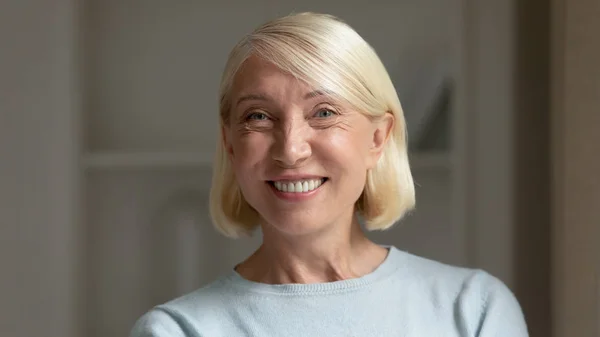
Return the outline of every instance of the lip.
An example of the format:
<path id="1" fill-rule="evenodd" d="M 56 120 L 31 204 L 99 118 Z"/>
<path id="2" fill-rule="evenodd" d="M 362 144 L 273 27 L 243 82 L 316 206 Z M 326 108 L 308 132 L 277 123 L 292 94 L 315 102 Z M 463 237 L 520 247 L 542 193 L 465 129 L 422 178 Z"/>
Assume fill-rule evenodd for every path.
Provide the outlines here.
<path id="1" fill-rule="evenodd" d="M 307 174 L 296 174 L 292 175 L 282 175 L 274 177 L 266 181 L 295 181 L 304 180 L 315 179 L 319 179 L 328 178 L 324 176 L 323 176 Z"/>
<path id="2" fill-rule="evenodd" d="M 276 197 L 282 200 L 290 202 L 296 202 L 305 201 L 313 198 L 322 191 L 323 186 L 327 184 L 329 179 L 325 179 L 325 181 L 317 188 L 313 190 L 306 192 L 286 192 L 280 191 L 276 189 L 272 181 L 267 181 L 266 183 L 269 187 Z M 310 178 L 306 178 L 306 176 L 302 176 L 302 178 L 298 178 L 301 176 L 286 176 L 284 180 L 290 179 L 291 180 L 314 179 L 323 179 L 323 177 L 315 176 L 311 176 Z"/>

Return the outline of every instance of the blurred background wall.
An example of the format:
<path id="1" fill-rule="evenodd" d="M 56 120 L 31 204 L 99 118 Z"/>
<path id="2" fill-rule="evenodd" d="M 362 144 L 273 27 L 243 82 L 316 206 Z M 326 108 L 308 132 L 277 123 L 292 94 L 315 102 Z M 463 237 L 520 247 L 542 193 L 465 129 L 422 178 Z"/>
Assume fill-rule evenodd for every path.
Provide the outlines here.
<path id="1" fill-rule="evenodd" d="M 579 336 L 593 336 L 597 328 L 597 237 L 599 197 L 597 147 L 598 106 L 598 44 L 591 34 L 598 5 L 583 1 L 529 1 L 471 0 L 373 1 L 208 1 L 196 2 L 60 0 L 50 1 L 3 1 L 0 13 L 0 250 L 0 336 L 125 336 L 135 319 L 153 305 L 191 290 L 226 271 L 258 245 L 259 237 L 238 241 L 223 239 L 210 227 L 206 207 L 215 137 L 218 80 L 228 52 L 242 35 L 265 20 L 296 11 L 312 10 L 337 15 L 351 24 L 379 53 L 395 83 L 416 141 L 411 145 L 411 163 L 417 184 L 417 211 L 389 232 L 371 234 L 374 240 L 444 262 L 487 270 L 507 283 L 521 302 L 533 336 L 569 336 L 576 327 Z"/>
<path id="2" fill-rule="evenodd" d="M 556 336 L 600 336 L 600 210 L 600 136 L 598 132 L 600 121 L 600 44 L 596 34 L 600 29 L 600 22 L 596 19 L 600 13 L 600 2 L 578 1 L 554 1 L 552 17 L 551 99 L 552 123 L 552 225 L 552 303 L 553 331 Z"/>
<path id="3" fill-rule="evenodd" d="M 71 1 L 3 1 L 0 6 L 0 303 L 0 336 L 81 336 L 78 301 L 80 297 L 79 263 L 81 256 L 81 226 L 77 220 L 78 206 L 78 146 L 77 125 L 80 113 L 76 69 L 76 8 Z"/>

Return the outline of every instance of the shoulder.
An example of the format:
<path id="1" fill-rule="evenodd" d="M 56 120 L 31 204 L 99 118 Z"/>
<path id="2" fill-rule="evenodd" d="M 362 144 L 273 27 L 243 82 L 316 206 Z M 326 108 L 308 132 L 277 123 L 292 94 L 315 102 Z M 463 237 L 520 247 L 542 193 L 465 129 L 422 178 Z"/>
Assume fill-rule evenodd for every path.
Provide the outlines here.
<path id="1" fill-rule="evenodd" d="M 216 331 L 219 326 L 219 317 L 223 317 L 223 311 L 227 309 L 225 303 L 229 303 L 232 298 L 236 296 L 233 289 L 227 286 L 224 277 L 214 282 L 193 292 L 187 294 L 160 305 L 153 308 L 138 319 L 130 333 L 130 337 L 182 337 L 196 334 L 201 326 L 204 331 Z"/>
<path id="2" fill-rule="evenodd" d="M 521 308 L 513 292 L 498 278 L 481 269 L 466 268 L 454 266 L 406 253 L 400 252 L 403 256 L 403 268 L 399 268 L 400 274 L 404 274 L 403 279 L 407 277 L 420 294 L 428 294 L 434 306 L 433 310 L 452 311 L 456 324 L 464 330 L 468 336 L 508 336 L 523 337 L 527 336 L 527 329 Z"/>
<path id="3" fill-rule="evenodd" d="M 161 308 L 156 307 L 139 318 L 132 329 L 129 337 L 182 337 L 186 336 L 180 323 L 175 316 Z"/>
<path id="4" fill-rule="evenodd" d="M 402 257 L 399 258 L 398 275 L 411 283 L 416 283 L 428 287 L 444 288 L 458 296 L 468 295 L 472 297 L 475 293 L 485 299 L 496 294 L 506 297 L 512 296 L 512 293 L 501 280 L 483 270 L 471 268 L 455 266 L 397 250 L 395 251 Z"/>
<path id="5" fill-rule="evenodd" d="M 464 322 L 470 326 L 475 336 L 507 336 L 524 337 L 528 336 L 527 328 L 522 310 L 513 292 L 500 280 L 484 271 L 478 270 L 473 272 L 473 275 L 464 284 L 457 303 L 459 311 Z"/>
<path id="6" fill-rule="evenodd" d="M 395 259 L 398 261 L 396 276 L 399 277 L 403 284 L 410 284 L 422 289 L 432 289 L 449 296 L 453 298 L 461 293 L 464 289 L 494 277 L 481 270 L 451 265 L 427 258 L 411 254 L 394 248 L 395 252 L 399 258 Z"/>

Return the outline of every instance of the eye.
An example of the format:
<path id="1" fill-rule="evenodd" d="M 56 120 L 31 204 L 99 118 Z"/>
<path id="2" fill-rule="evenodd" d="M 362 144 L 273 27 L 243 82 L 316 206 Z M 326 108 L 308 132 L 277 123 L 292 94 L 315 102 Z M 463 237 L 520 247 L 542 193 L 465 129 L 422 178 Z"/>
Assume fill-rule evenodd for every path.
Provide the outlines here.
<path id="1" fill-rule="evenodd" d="M 335 113 L 332 109 L 323 108 L 323 109 L 318 110 L 315 115 L 315 117 L 322 118 L 327 118 L 331 117 L 336 114 Z"/>
<path id="2" fill-rule="evenodd" d="M 253 112 L 249 114 L 248 114 L 246 118 L 246 120 L 255 120 L 260 121 L 269 119 L 268 118 L 268 117 L 265 113 L 259 112 Z"/>

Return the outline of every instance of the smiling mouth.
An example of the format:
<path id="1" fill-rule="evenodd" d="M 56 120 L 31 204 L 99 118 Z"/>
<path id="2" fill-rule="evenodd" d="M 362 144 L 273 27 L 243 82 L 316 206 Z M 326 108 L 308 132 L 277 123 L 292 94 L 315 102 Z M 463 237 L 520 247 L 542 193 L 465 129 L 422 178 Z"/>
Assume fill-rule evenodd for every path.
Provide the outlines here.
<path id="1" fill-rule="evenodd" d="M 325 183 L 329 178 L 322 178 L 318 179 L 308 179 L 293 181 L 269 181 L 267 182 L 277 190 L 281 192 L 294 193 L 306 193 L 315 190 Z"/>

